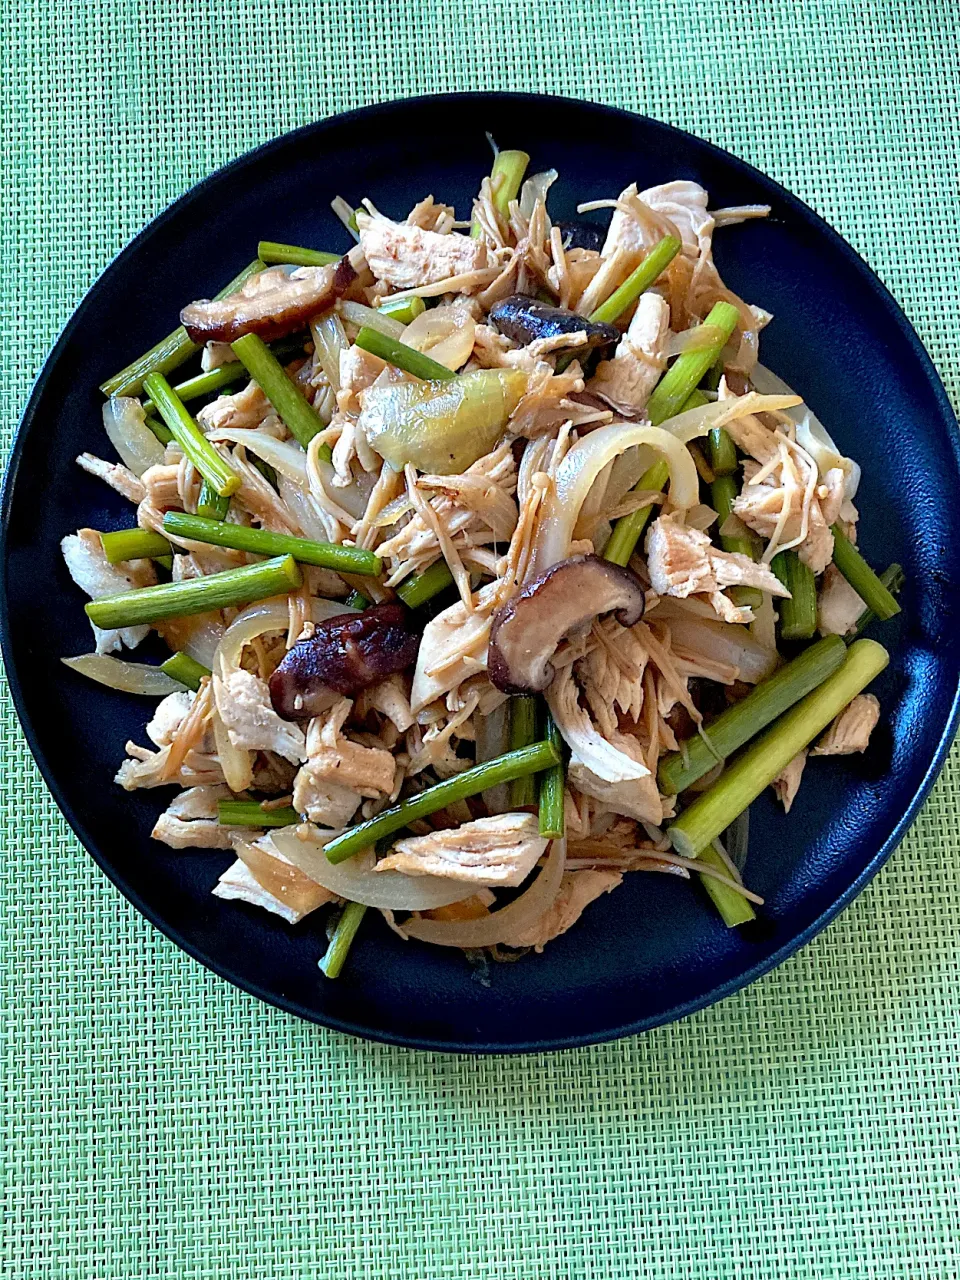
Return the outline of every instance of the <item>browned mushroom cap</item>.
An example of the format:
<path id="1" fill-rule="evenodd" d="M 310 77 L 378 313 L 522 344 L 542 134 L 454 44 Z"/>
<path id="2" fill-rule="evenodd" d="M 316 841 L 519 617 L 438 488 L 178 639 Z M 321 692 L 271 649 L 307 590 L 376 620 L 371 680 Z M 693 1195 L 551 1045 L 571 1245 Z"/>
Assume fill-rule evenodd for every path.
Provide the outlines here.
<path id="1" fill-rule="evenodd" d="M 318 624 L 312 638 L 298 642 L 286 654 L 270 678 L 269 687 L 274 710 L 284 719 L 303 718 L 318 714 L 332 703 L 337 695 L 352 697 L 395 672 L 404 670 L 416 661 L 420 637 L 408 629 L 408 614 L 402 605 L 389 603 L 370 607 L 362 612 L 339 615 Z"/>
<path id="2" fill-rule="evenodd" d="M 248 333 L 256 333 L 265 341 L 272 341 L 305 328 L 310 319 L 333 305 L 337 298 L 344 295 L 358 277 L 348 257 L 328 266 L 300 268 L 290 274 L 279 268 L 267 270 L 248 279 L 239 291 L 219 300 L 198 300 L 183 308 L 180 318 L 191 339 L 198 344 L 210 340 L 231 342 Z"/>
<path id="3" fill-rule="evenodd" d="M 511 296 L 496 304 L 489 313 L 489 321 L 505 336 L 523 345 L 539 340 L 586 333 L 586 342 L 578 350 L 597 349 L 602 356 L 619 342 L 622 335 L 614 325 L 591 321 L 586 317 L 527 295 L 518 294 Z"/>
<path id="4" fill-rule="evenodd" d="M 545 689 L 554 675 L 550 661 L 563 637 L 589 624 L 595 617 L 616 609 L 618 619 L 625 627 L 635 624 L 644 613 L 644 589 L 634 572 L 593 555 L 571 557 L 544 571 L 494 614 L 488 654 L 488 675 L 494 685 L 505 693 L 524 693 Z"/>

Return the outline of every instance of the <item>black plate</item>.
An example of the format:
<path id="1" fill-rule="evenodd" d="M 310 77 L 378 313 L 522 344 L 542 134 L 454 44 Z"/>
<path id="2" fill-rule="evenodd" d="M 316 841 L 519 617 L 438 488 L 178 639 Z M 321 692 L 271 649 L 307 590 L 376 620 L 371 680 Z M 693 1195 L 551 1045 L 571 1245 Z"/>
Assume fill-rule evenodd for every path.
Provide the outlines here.
<path id="1" fill-rule="evenodd" d="M 889 294 L 851 248 L 801 202 L 740 160 L 665 124 L 599 106 L 527 95 L 455 95 L 372 107 L 304 128 L 256 150 L 199 184 L 140 234 L 94 285 L 56 345 L 34 389 L 9 464 L 3 501 L 3 651 L 18 713 L 45 779 L 79 838 L 114 882 L 149 919 L 191 954 L 238 986 L 291 1012 L 344 1031 L 406 1045 L 480 1052 L 560 1048 L 620 1036 L 675 1019 L 736 990 L 786 958 L 854 898 L 901 839 L 942 764 L 956 724 L 959 650 L 954 615 L 960 572 L 960 511 L 955 423 L 942 387 L 914 332 Z M 382 211 L 399 216 L 427 192 L 465 212 L 491 159 L 484 132 L 531 153 L 533 166 L 561 171 L 550 198 L 555 217 L 571 217 L 576 201 L 614 195 L 626 185 L 692 177 L 709 189 L 714 207 L 755 201 L 773 205 L 769 220 L 719 232 L 716 259 L 730 287 L 776 314 L 763 339 L 763 361 L 801 391 L 843 448 L 863 463 L 861 546 L 878 566 L 899 559 L 908 573 L 903 616 L 874 633 L 893 650 L 892 666 L 876 684 L 884 715 L 867 756 L 815 762 L 789 820 L 766 797 L 754 806 L 748 881 L 768 902 L 753 931 L 726 931 L 695 887 L 665 876 L 633 875 L 540 956 L 490 968 L 490 986 L 479 983 L 459 954 L 402 942 L 376 920 L 366 924 L 341 980 L 327 983 L 315 968 L 323 946 L 322 922 L 309 919 L 294 929 L 261 911 L 209 896 L 228 854 L 172 852 L 147 838 L 163 793 L 125 793 L 110 783 L 128 737 L 142 741 L 149 702 L 98 688 L 62 667 L 58 657 L 90 650 L 90 632 L 57 548 L 62 536 L 85 524 L 102 529 L 129 524 L 130 507 L 73 464 L 81 450 L 110 453 L 100 426 L 99 382 L 167 332 L 185 300 L 212 294 L 253 256 L 259 237 L 344 250 L 347 234 L 328 208 L 331 196 L 370 197 Z"/>

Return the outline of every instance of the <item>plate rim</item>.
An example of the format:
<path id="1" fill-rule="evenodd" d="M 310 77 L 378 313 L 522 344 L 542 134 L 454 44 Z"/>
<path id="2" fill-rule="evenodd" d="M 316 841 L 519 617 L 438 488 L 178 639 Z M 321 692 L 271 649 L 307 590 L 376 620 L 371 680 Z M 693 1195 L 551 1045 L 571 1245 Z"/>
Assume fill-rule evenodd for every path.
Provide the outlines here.
<path id="1" fill-rule="evenodd" d="M 96 276 L 50 346 L 21 413 L 6 460 L 0 492 L 0 647 L 8 686 L 20 728 L 46 786 L 80 844 L 105 875 L 146 920 L 205 969 L 240 990 L 295 1018 L 370 1042 L 434 1052 L 505 1056 L 568 1050 L 634 1036 L 680 1020 L 725 999 L 777 968 L 825 929 L 867 886 L 903 840 L 944 766 L 960 722 L 960 671 L 938 745 L 911 799 L 889 835 L 849 887 L 798 934 L 755 965 L 702 994 L 662 1012 L 598 1031 L 525 1042 L 463 1042 L 375 1029 L 311 1009 L 232 974 L 188 940 L 141 897 L 109 863 L 65 795 L 39 743 L 26 703 L 19 672 L 13 662 L 8 607 L 8 531 L 18 471 L 37 408 L 63 351 L 105 277 L 147 240 L 225 175 L 309 135 L 321 137 L 326 130 L 363 122 L 403 107 L 465 101 L 546 102 L 608 116 L 609 120 L 643 124 L 701 147 L 722 163 L 775 191 L 779 199 L 823 235 L 865 281 L 915 356 L 938 404 L 945 426 L 958 426 L 940 374 L 902 307 L 868 262 L 821 215 L 777 181 L 737 155 L 683 128 L 636 111 L 565 95 L 476 90 L 465 92 L 428 94 L 392 99 L 325 116 L 269 139 L 211 171 L 165 207 L 133 236 Z M 960 474 L 960 437 L 955 428 L 946 434 Z"/>

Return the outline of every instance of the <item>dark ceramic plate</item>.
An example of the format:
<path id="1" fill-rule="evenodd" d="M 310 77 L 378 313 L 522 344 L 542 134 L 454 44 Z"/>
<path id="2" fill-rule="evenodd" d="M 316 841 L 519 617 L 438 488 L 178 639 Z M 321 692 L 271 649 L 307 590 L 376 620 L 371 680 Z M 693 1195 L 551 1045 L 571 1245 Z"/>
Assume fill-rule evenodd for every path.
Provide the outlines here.
<path id="1" fill-rule="evenodd" d="M 18 712 L 45 779 L 82 843 L 137 908 L 189 953 L 236 985 L 293 1013 L 344 1031 L 411 1046 L 480 1052 L 562 1048 L 638 1032 L 717 1001 L 776 965 L 814 935 L 861 890 L 901 839 L 943 762 L 956 723 L 960 637 L 954 614 L 960 583 L 960 511 L 956 427 L 943 388 L 919 341 L 890 295 L 852 249 L 800 201 L 742 161 L 665 124 L 594 105 L 525 95 L 460 95 L 387 104 L 327 120 L 267 144 L 202 182 L 142 232 L 95 284 L 64 331 L 33 391 L 10 461 L 3 500 L 3 651 Z M 61 536 L 83 525 L 104 529 L 129 524 L 130 508 L 72 461 L 84 449 L 110 453 L 101 431 L 99 383 L 170 330 L 183 302 L 213 293 L 250 259 L 260 237 L 344 250 L 347 234 L 328 208 L 332 195 L 368 196 L 384 211 L 399 216 L 427 192 L 466 210 L 491 159 L 484 133 L 531 152 L 534 170 L 555 166 L 562 175 L 550 195 L 553 215 L 571 217 L 576 201 L 613 195 L 634 179 L 644 186 L 678 177 L 694 178 L 709 189 L 714 207 L 757 201 L 772 205 L 771 218 L 718 233 L 715 256 L 730 287 L 775 313 L 762 341 L 764 362 L 802 392 L 844 450 L 863 462 L 861 547 L 877 566 L 898 559 L 908 574 L 901 618 L 874 631 L 894 657 L 877 687 L 884 715 L 866 756 L 818 761 L 789 820 L 765 797 L 754 806 L 748 879 L 768 903 L 752 930 L 726 931 L 696 886 L 665 876 L 633 875 L 542 954 L 492 968 L 483 986 L 458 953 L 402 942 L 375 919 L 366 924 L 340 980 L 328 983 L 316 970 L 324 944 L 322 920 L 291 927 L 255 908 L 221 902 L 209 893 L 230 858 L 219 852 L 175 853 L 147 838 L 163 795 L 149 791 L 128 795 L 110 783 L 129 737 L 142 741 L 149 703 L 89 684 L 63 667 L 58 657 L 90 650 L 90 630 L 57 548 Z"/>

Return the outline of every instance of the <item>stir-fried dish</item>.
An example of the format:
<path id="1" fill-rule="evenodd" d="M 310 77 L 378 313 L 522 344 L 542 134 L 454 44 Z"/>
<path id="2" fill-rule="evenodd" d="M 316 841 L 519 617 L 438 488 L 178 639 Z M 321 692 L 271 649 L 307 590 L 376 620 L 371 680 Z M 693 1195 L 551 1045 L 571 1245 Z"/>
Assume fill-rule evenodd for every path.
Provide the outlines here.
<path id="1" fill-rule="evenodd" d="M 221 849 L 232 856 L 211 892 L 297 921 L 328 907 L 324 973 L 336 977 L 364 915 L 372 907 L 402 937 L 502 959 L 545 947 L 634 872 L 695 879 L 728 927 L 748 923 L 762 899 L 744 883 L 748 806 L 769 786 L 789 811 L 810 757 L 864 751 L 880 710 L 865 688 L 887 663 L 887 652 L 861 631 L 897 612 L 898 565 L 878 576 L 856 549 L 858 469 L 794 392 L 758 362 L 758 336 L 772 316 L 724 287 L 711 254 L 715 231 L 769 213 L 759 205 L 708 211 L 708 193 L 692 181 L 673 181 L 579 205 L 579 221 L 553 221 L 548 210 L 555 171 L 526 178 L 527 155 L 502 151 L 465 220 L 428 195 L 409 211 L 333 203 L 357 243 L 345 254 L 263 242 L 257 260 L 218 296 L 184 306 L 181 327 L 105 385 L 104 426 L 120 462 L 85 453 L 77 461 L 134 505 L 130 528 L 72 533 L 61 544 L 70 575 L 88 596 L 96 652 L 64 660 L 78 672 L 113 688 L 158 698 L 142 742 L 129 741 L 115 780 L 123 789 L 164 788 L 153 837 L 174 849 Z M 172 652 L 160 665 L 111 657 L 154 631 Z M 199 355 L 197 373 L 175 381 L 172 372 Z"/>

